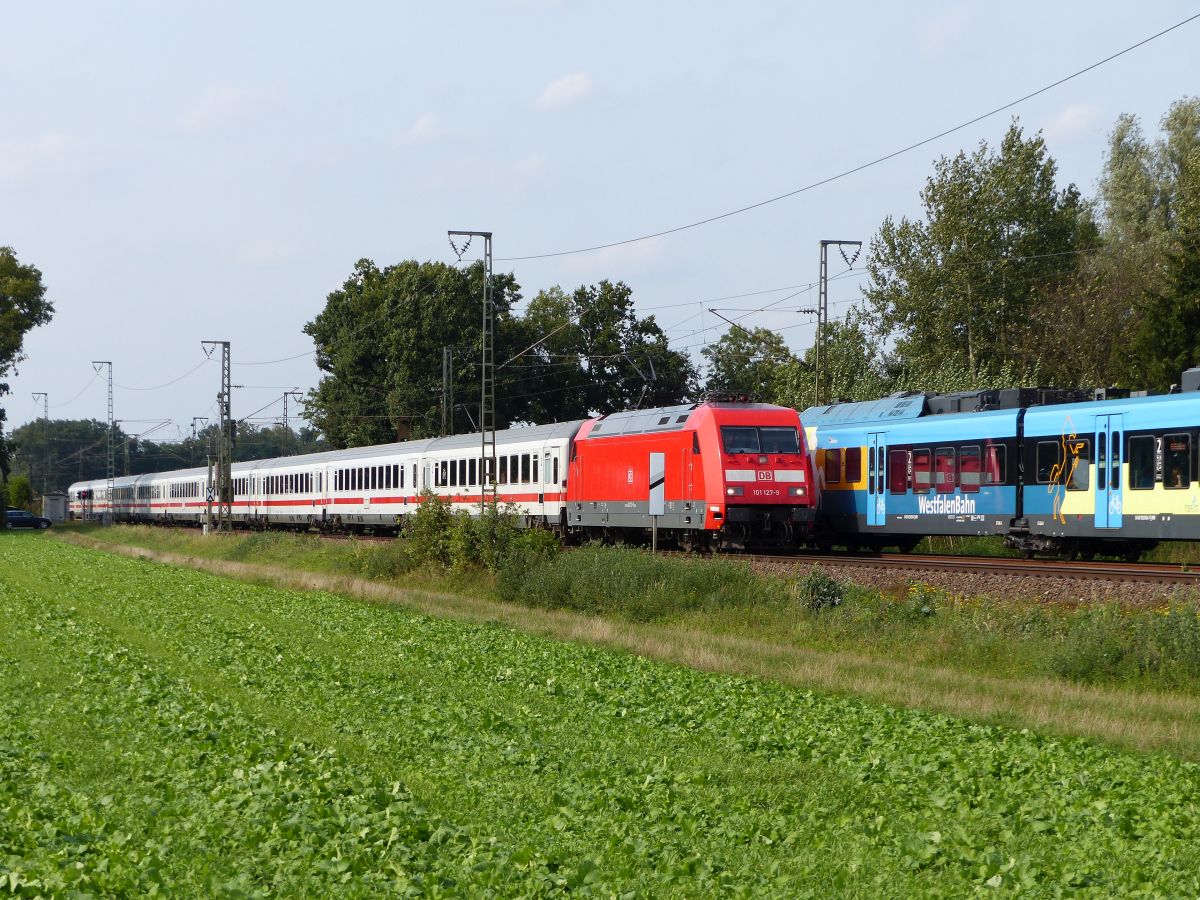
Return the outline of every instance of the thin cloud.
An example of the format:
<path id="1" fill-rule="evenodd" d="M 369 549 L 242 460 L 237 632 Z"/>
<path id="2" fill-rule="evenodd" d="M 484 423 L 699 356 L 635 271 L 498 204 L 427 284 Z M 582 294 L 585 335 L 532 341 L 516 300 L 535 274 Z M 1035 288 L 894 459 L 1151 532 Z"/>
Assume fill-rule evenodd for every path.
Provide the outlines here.
<path id="1" fill-rule="evenodd" d="M 1101 118 L 1101 112 L 1097 107 L 1087 104 L 1073 104 L 1066 107 L 1044 126 L 1043 131 L 1048 140 L 1058 142 L 1066 142 L 1081 136 L 1085 136 L 1097 131 Z"/>
<path id="2" fill-rule="evenodd" d="M 195 133 L 206 133 L 238 126 L 254 119 L 269 105 L 271 98 L 267 92 L 228 85 L 216 85 L 208 88 L 201 97 L 180 119 L 184 130 Z"/>
<path id="3" fill-rule="evenodd" d="M 930 58 L 939 58 L 954 46 L 958 45 L 968 34 L 972 16 L 969 10 L 960 6 L 950 7 L 943 15 L 928 19 L 918 24 L 916 28 L 917 43 L 923 56 Z"/>
<path id="4" fill-rule="evenodd" d="M 592 78 L 585 72 L 579 71 L 566 74 L 551 82 L 544 87 L 537 101 L 538 108 L 544 111 L 552 111 L 568 107 L 581 101 L 591 94 L 593 87 Z"/>
<path id="5" fill-rule="evenodd" d="M 18 180 L 29 177 L 46 176 L 67 176 L 71 177 L 88 175 L 99 167 L 101 155 L 96 148 L 71 135 L 63 133 L 47 133 L 39 138 L 26 141 L 0 141 L 0 180 Z"/>
<path id="6" fill-rule="evenodd" d="M 410 143 L 419 143 L 428 142 L 438 138 L 445 134 L 445 130 L 442 126 L 438 117 L 433 112 L 425 112 L 418 117 L 409 130 L 407 136 Z"/>

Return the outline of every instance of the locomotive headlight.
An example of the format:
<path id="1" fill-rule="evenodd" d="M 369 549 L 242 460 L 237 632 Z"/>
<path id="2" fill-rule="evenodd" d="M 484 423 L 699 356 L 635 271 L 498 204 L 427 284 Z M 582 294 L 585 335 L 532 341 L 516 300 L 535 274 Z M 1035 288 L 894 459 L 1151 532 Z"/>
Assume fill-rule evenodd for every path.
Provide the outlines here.
<path id="1" fill-rule="evenodd" d="M 740 496 L 744 494 L 744 488 L 740 486 L 730 486 L 732 487 L 727 487 L 726 491 L 727 495 L 732 496 Z"/>
<path id="2" fill-rule="evenodd" d="M 805 486 L 794 486 L 790 488 L 790 495 L 797 497 L 805 497 L 807 492 Z"/>

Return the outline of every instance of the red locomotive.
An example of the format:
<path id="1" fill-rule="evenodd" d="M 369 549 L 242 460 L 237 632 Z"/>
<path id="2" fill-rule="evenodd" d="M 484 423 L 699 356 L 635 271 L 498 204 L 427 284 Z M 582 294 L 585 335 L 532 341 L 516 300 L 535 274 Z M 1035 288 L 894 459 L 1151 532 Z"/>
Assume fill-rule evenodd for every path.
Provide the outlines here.
<path id="1" fill-rule="evenodd" d="M 572 533 L 595 537 L 627 535 L 632 530 L 657 532 L 658 537 L 690 549 L 793 548 L 810 538 L 816 502 L 812 472 L 797 411 L 785 407 L 739 401 L 733 395 L 711 396 L 699 404 L 617 413 L 584 422 L 572 442 L 567 491 L 567 525 Z"/>

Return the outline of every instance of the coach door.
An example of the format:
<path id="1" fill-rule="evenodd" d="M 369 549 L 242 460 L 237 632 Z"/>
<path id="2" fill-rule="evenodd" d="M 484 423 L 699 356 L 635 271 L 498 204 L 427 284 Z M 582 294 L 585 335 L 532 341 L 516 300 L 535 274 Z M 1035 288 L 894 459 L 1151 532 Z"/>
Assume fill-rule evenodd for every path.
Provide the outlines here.
<path id="1" fill-rule="evenodd" d="M 884 526 L 886 522 L 886 490 L 885 477 L 886 433 L 873 433 L 868 436 L 868 464 L 866 520 L 868 526 Z"/>
<path id="2" fill-rule="evenodd" d="M 1096 488 L 1095 524 L 1098 529 L 1118 529 L 1122 527 L 1123 512 L 1122 477 L 1122 415 L 1096 416 L 1095 446 L 1096 450 L 1095 480 Z"/>

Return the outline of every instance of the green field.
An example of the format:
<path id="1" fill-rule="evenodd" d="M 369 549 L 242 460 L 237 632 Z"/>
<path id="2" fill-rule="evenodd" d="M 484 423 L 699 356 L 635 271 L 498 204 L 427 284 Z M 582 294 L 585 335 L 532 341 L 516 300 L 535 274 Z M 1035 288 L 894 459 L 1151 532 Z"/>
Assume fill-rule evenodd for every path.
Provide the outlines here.
<path id="1" fill-rule="evenodd" d="M 743 678 L 700 673 L 627 654 L 529 636 L 497 625 L 450 621 L 319 592 L 286 591 L 100 553 L 31 534 L 0 539 L 0 716 L 0 885 L 18 893 L 328 894 L 535 895 L 574 892 L 599 895 L 960 896 L 981 888 L 1052 894 L 1195 896 L 1200 888 L 1200 766 L 1162 755 L 1142 755 Z"/>

